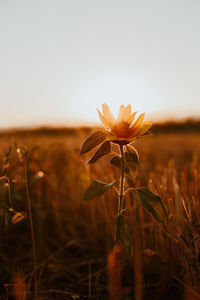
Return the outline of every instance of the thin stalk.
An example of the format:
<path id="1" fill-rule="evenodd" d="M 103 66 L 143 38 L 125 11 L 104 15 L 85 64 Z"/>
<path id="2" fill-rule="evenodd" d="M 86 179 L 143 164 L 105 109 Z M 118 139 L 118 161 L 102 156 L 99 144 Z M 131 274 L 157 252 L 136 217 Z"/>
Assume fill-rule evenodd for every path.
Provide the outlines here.
<path id="1" fill-rule="evenodd" d="M 10 205 L 10 209 L 13 211 L 14 211 L 12 203 L 11 191 L 10 182 L 10 181 L 7 177 L 8 187 L 8 196 Z"/>
<path id="2" fill-rule="evenodd" d="M 29 193 L 28 183 L 27 166 L 27 158 L 25 153 L 24 163 L 25 171 L 25 186 L 27 199 L 28 205 L 29 220 L 30 224 L 31 235 L 32 247 L 33 265 L 34 270 L 33 270 L 34 288 L 34 299 L 37 300 L 38 300 L 38 291 L 37 276 L 36 272 L 37 268 L 36 248 L 35 241 L 35 236 L 33 224 L 32 214 L 31 207 L 31 203 Z"/>
<path id="3" fill-rule="evenodd" d="M 118 211 L 118 215 L 119 215 L 123 207 L 123 203 L 124 189 L 124 181 L 125 165 L 125 157 L 124 152 L 123 145 L 120 145 L 121 159 L 121 170 L 120 179 L 119 196 L 119 200 Z"/>
<path id="4" fill-rule="evenodd" d="M 124 182 L 125 166 L 125 156 L 124 152 L 123 145 L 119 145 L 120 149 L 121 157 L 120 155 L 121 161 L 121 167 L 120 180 L 120 184 L 118 194 L 118 216 L 119 216 L 123 208 L 123 204 L 124 190 Z M 115 243 L 117 243 L 118 240 L 117 235 L 117 227 L 116 225 L 115 239 Z"/>
<path id="5" fill-rule="evenodd" d="M 10 181 L 8 177 L 4 176 L 3 176 L 1 177 L 0 178 L 0 182 L 2 180 L 6 180 L 7 181 L 8 191 L 8 196 L 10 207 L 10 211 L 14 211 L 12 203 L 11 190 L 10 185 Z"/>

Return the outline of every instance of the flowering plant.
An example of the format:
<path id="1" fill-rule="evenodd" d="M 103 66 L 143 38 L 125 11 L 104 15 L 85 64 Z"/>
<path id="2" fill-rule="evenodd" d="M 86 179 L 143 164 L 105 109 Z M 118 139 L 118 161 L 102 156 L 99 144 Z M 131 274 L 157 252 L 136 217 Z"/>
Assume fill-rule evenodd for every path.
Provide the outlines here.
<path id="1" fill-rule="evenodd" d="M 135 188 L 133 184 L 137 175 L 139 160 L 138 154 L 135 148 L 131 144 L 139 137 L 150 134 L 148 130 L 152 127 L 152 122 L 148 121 L 144 122 L 145 113 L 140 114 L 138 118 L 134 121 L 137 112 L 131 112 L 131 105 L 125 106 L 121 104 L 117 119 L 114 118 L 107 104 L 102 104 L 102 112 L 97 110 L 101 121 L 105 127 L 92 133 L 85 141 L 82 146 L 80 153 L 83 154 L 88 152 L 99 145 L 100 145 L 98 149 L 88 162 L 88 164 L 92 164 L 99 160 L 103 156 L 109 154 L 113 155 L 110 161 L 111 164 L 120 169 L 120 182 L 118 190 L 118 196 L 119 200 L 118 205 L 118 212 L 116 218 L 116 228 L 115 243 L 121 243 L 130 253 L 131 249 L 131 242 L 129 230 L 129 222 L 126 214 L 127 210 L 124 204 L 124 197 L 130 190 L 135 192 L 140 202 L 153 216 L 157 221 L 167 225 L 168 219 L 168 215 L 160 197 L 146 187 Z M 84 201 L 92 200 L 102 195 L 116 184 L 116 181 L 109 183 L 102 182 L 95 179 L 87 189 L 84 195 Z M 111 142 L 119 145 L 119 153 L 113 152 L 111 149 Z M 125 177 L 129 178 L 131 183 L 129 188 L 125 190 L 124 187 Z"/>

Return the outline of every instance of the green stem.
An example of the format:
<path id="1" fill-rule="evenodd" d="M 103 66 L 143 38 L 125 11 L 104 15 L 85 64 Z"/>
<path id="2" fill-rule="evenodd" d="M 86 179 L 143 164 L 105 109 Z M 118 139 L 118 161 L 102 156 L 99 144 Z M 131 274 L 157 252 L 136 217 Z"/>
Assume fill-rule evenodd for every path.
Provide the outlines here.
<path id="1" fill-rule="evenodd" d="M 121 145 L 118 147 L 120 147 L 121 157 L 120 155 L 121 159 L 121 165 L 120 182 L 119 190 L 118 197 L 119 195 L 118 208 L 118 214 L 119 216 L 123 208 L 123 204 L 124 190 L 124 182 L 125 176 L 124 178 L 125 170 L 125 156 L 123 147 L 125 146 Z M 117 235 L 117 226 L 116 228 L 115 242 L 116 244 L 118 240 Z"/>
<path id="2" fill-rule="evenodd" d="M 119 197 L 118 214 L 118 216 L 123 208 L 123 204 L 124 188 L 124 181 L 125 165 L 125 158 L 124 151 L 123 147 L 125 146 L 121 145 L 120 144 L 121 160 L 121 169 L 120 180 Z"/>

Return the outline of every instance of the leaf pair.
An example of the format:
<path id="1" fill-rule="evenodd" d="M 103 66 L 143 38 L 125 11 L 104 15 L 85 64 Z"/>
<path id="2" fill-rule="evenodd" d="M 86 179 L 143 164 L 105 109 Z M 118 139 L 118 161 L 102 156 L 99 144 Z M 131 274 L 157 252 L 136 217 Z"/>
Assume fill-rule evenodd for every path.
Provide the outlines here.
<path id="1" fill-rule="evenodd" d="M 98 130 L 93 133 L 87 138 L 83 144 L 81 149 L 80 154 L 83 154 L 88 152 L 101 143 L 106 139 L 106 135 L 104 131 Z"/>
<path id="2" fill-rule="evenodd" d="M 106 133 L 100 130 L 98 130 L 91 134 L 85 141 L 82 146 L 80 153 L 81 154 L 87 153 L 100 144 L 101 144 L 99 148 L 95 153 L 90 159 L 87 164 L 92 164 L 94 163 L 103 156 L 110 153 L 111 152 L 111 148 L 110 141 L 105 141 L 106 137 Z M 111 183 L 107 183 L 96 180 L 94 180 L 90 186 L 87 189 L 84 195 L 84 201 L 89 201 L 97 198 L 104 194 L 107 191 L 112 188 L 115 183 L 115 180 Z"/>
<path id="3" fill-rule="evenodd" d="M 81 149 L 80 154 L 82 154 L 86 153 L 90 151 L 97 146 L 102 143 L 103 143 L 96 152 L 90 159 L 88 162 L 88 164 L 92 164 L 94 163 L 100 158 L 105 155 L 110 153 L 111 152 L 111 148 L 110 141 L 105 141 L 106 137 L 106 133 L 100 130 L 98 130 L 89 136 L 83 144 Z"/>

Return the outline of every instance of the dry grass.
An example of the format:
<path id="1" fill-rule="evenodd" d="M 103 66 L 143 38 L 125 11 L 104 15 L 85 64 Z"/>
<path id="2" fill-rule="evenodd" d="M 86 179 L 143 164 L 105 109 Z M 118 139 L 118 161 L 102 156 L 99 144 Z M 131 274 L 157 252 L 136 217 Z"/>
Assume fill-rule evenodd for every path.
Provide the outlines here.
<path id="1" fill-rule="evenodd" d="M 80 145 L 88 134 L 80 129 L 69 134 L 47 135 L 26 133 L 25 137 L 17 134 L 14 139 L 19 145 L 28 145 L 28 181 L 36 239 L 37 261 L 37 278 L 39 290 L 39 299 L 95 299 L 99 300 L 108 299 L 108 282 L 116 282 L 119 275 L 109 281 L 107 277 L 107 258 L 113 246 L 115 227 L 115 217 L 117 210 L 117 196 L 114 188 L 102 197 L 89 203 L 83 203 L 82 199 L 84 191 L 94 178 L 109 182 L 119 177 L 118 170 L 109 165 L 109 161 L 106 157 L 92 166 L 86 165 L 87 155 L 80 157 L 79 153 Z M 130 209 L 129 218 L 131 225 L 133 248 L 133 258 L 123 253 L 121 262 L 122 282 L 120 283 L 121 299 L 200 299 L 199 281 L 200 277 L 199 253 L 200 221 L 200 137 L 197 133 L 163 134 L 138 140 L 135 146 L 140 154 L 140 163 L 139 172 L 136 182 L 136 186 L 147 186 L 161 196 L 169 214 L 169 224 L 165 226 L 159 224 L 141 207 L 133 193 L 129 193 L 126 198 L 127 205 Z M 15 224 L 11 222 L 14 213 L 8 211 L 9 202 L 7 187 L 4 181 L 0 181 L 1 210 L 0 221 L 0 260 L 1 296 L 4 300 L 9 294 L 9 299 L 25 299 L 20 297 L 20 292 L 16 285 L 23 287 L 22 295 L 24 295 L 24 281 L 26 285 L 26 300 L 33 299 L 33 272 L 31 238 L 28 217 Z M 27 205 L 24 172 L 24 164 L 19 161 L 12 138 L 7 135 L 1 137 L 0 160 L 0 176 L 6 175 L 11 183 L 11 195 L 14 209 L 19 212 L 27 212 Z M 8 146 L 12 146 L 6 173 L 2 173 Z M 40 177 L 40 171 L 44 171 L 45 177 Z M 23 280 L 19 281 L 20 275 Z"/>

